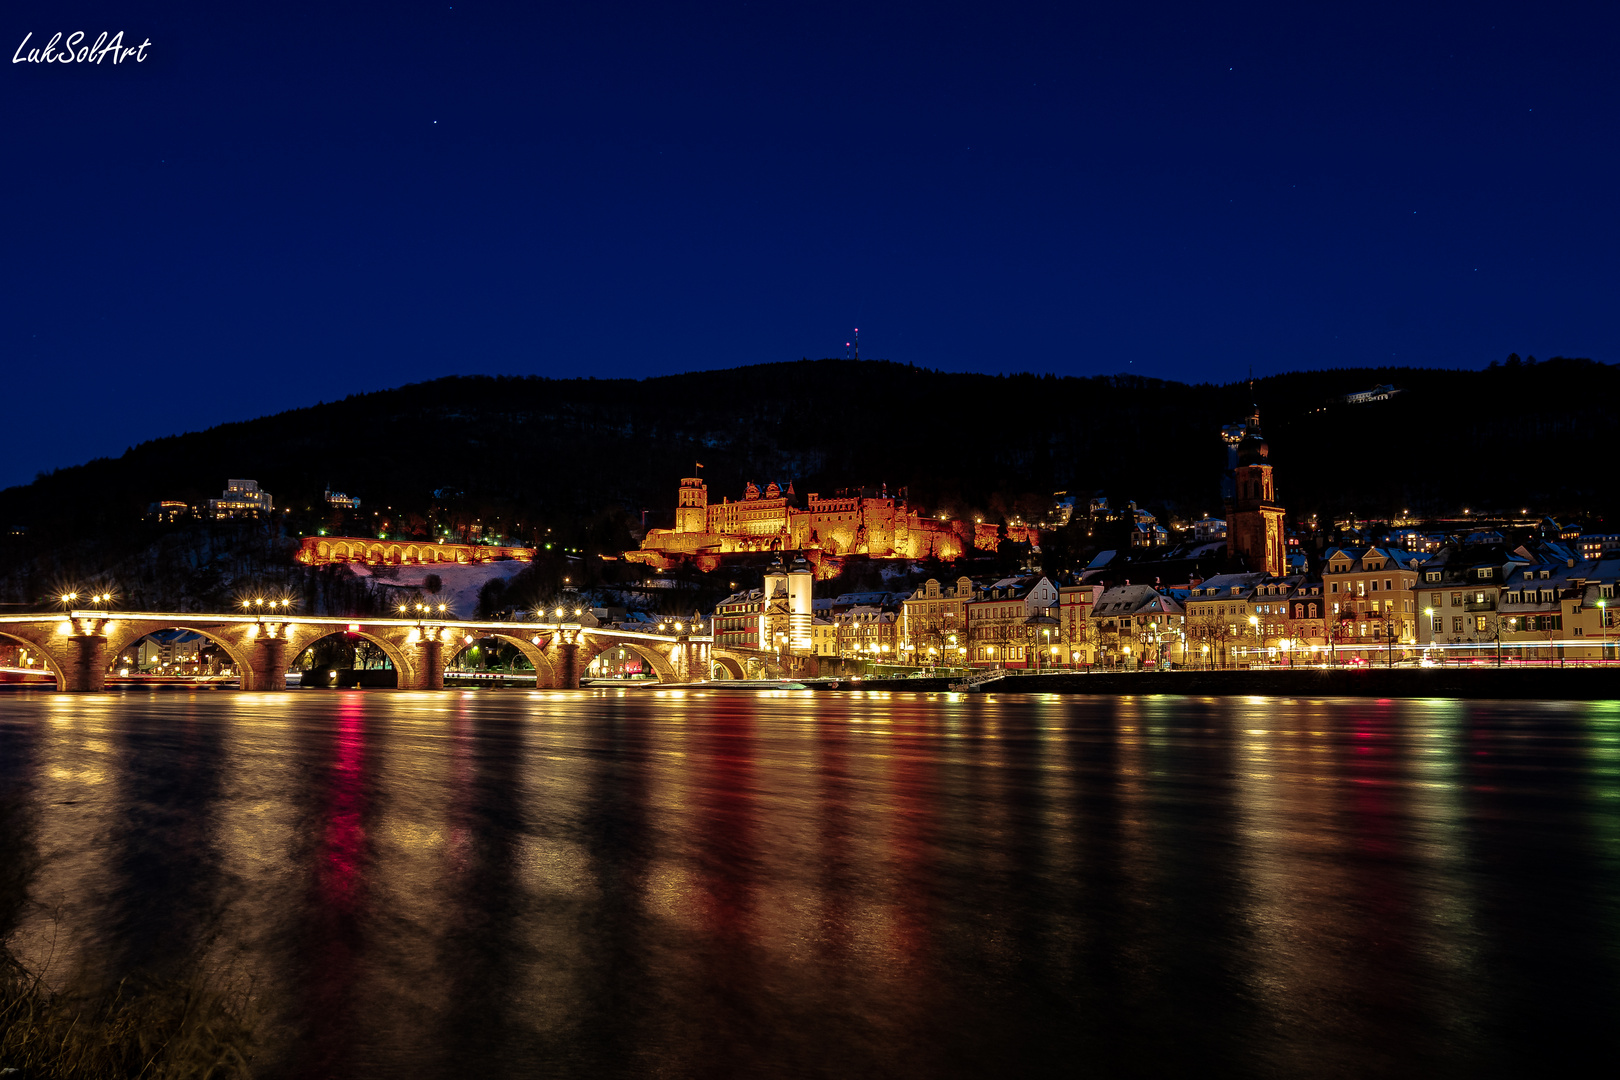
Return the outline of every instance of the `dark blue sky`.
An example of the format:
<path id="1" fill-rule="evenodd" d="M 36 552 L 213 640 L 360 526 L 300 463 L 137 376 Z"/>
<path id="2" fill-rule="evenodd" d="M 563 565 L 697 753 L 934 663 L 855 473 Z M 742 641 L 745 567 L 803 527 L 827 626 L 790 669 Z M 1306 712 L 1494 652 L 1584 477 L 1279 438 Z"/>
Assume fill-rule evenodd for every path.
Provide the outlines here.
<path id="1" fill-rule="evenodd" d="M 949 369 L 1141 374 L 1202 381 L 1310 367 L 1384 364 L 1479 367 L 1510 352 L 1620 360 L 1616 103 L 1617 10 L 1612 4 L 1318 5 L 583 3 L 43 4 L 22 2 L 0 14 L 5 55 L 57 32 L 115 30 L 152 41 L 145 64 L 8 65 L 5 73 L 4 376 L 8 438 L 0 486 L 173 432 L 456 372 L 642 375 L 842 353 L 851 327 L 861 326 L 863 354 Z M 175 462 L 176 469 L 228 470 L 228 463 Z"/>

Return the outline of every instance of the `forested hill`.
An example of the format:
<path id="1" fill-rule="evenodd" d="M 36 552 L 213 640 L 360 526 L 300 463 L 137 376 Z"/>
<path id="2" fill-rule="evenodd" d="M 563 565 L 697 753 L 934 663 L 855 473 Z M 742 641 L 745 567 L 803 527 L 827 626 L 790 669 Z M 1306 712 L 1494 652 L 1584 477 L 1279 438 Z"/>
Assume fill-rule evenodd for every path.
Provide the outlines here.
<path id="1" fill-rule="evenodd" d="M 860 486 L 907 487 L 914 505 L 947 512 L 999 512 L 1064 491 L 1170 506 L 1189 514 L 1219 511 L 1220 427 L 1248 414 L 1251 398 L 1248 383 L 1190 385 L 1125 376 L 1086 378 L 946 373 L 881 361 L 818 360 L 630 380 L 455 376 L 143 443 L 115 459 L 100 459 L 0 492 L 0 528 L 28 525 L 30 545 L 125 531 L 154 501 L 216 497 L 227 477 L 253 477 L 287 507 L 317 506 L 326 484 L 362 497 L 367 507 L 426 508 L 438 493 L 555 522 L 616 507 L 653 525 L 668 520 L 677 482 L 702 461 L 712 497 L 739 497 L 746 480 L 793 482 L 800 494 Z M 1620 367 L 1583 360 L 1558 359 L 1475 372 L 1391 368 L 1301 372 L 1259 379 L 1253 389 L 1289 513 L 1450 512 L 1461 507 L 1611 512 L 1616 506 L 1616 403 Z M 1404 391 L 1391 400 L 1363 405 L 1324 405 L 1330 398 L 1387 383 Z"/>

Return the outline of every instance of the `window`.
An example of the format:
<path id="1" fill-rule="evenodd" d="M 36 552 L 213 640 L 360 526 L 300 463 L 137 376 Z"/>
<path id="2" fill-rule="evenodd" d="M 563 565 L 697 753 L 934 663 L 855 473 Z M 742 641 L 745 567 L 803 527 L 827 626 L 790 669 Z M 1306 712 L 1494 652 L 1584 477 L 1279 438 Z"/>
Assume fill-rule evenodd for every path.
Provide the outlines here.
<path id="1" fill-rule="evenodd" d="M 1437 592 L 1432 594 L 1430 606 L 1436 608 L 1442 606 L 1442 594 Z"/>
<path id="2" fill-rule="evenodd" d="M 1432 634 L 1439 635 L 1444 633 L 1444 617 L 1436 614 L 1432 619 Z"/>
<path id="3" fill-rule="evenodd" d="M 1371 583 L 1370 592 L 1378 592 L 1378 582 L 1375 578 Z"/>
<path id="4" fill-rule="evenodd" d="M 1336 594 L 1339 590 L 1339 583 L 1335 581 L 1336 582 L 1331 583 L 1331 592 Z"/>
<path id="5" fill-rule="evenodd" d="M 1484 615 L 1477 615 L 1475 618 L 1475 628 L 1476 632 L 1484 632 L 1488 631 L 1488 617 Z"/>
<path id="6" fill-rule="evenodd" d="M 1463 625 L 1463 618 L 1460 616 L 1453 616 L 1453 633 L 1459 635 L 1464 632 Z"/>
<path id="7" fill-rule="evenodd" d="M 1450 598 L 1450 606 L 1457 607 L 1461 607 L 1463 603 L 1463 594 L 1459 592 L 1452 592 Z"/>
<path id="8" fill-rule="evenodd" d="M 1385 591 L 1392 591 L 1392 579 L 1385 579 L 1384 584 Z"/>

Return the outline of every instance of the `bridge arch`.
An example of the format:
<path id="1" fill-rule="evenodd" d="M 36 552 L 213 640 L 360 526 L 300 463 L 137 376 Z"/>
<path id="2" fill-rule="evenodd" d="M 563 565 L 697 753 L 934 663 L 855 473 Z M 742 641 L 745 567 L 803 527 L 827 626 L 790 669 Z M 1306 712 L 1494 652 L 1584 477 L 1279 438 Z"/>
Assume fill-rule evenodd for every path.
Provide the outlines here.
<path id="1" fill-rule="evenodd" d="M 465 636 L 456 638 L 444 650 L 444 664 L 447 668 L 477 640 L 497 639 L 514 645 L 531 664 L 536 672 L 536 687 L 543 689 L 557 687 L 557 681 L 554 666 L 544 653 L 543 644 L 538 645 L 532 640 L 535 635 L 524 637 L 513 634 L 480 631 L 471 642 L 466 641 Z"/>
<path id="2" fill-rule="evenodd" d="M 239 686 L 245 688 L 258 686 L 260 673 L 256 671 L 250 657 L 253 639 L 234 640 L 195 625 L 190 625 L 189 620 L 170 623 L 144 622 L 129 624 L 113 623 L 109 628 L 105 650 L 108 665 L 115 666 L 118 658 L 124 651 L 152 634 L 172 630 L 178 630 L 197 634 L 224 651 L 239 674 Z"/>
<path id="3" fill-rule="evenodd" d="M 734 657 L 728 654 L 716 651 L 711 653 L 711 676 L 718 679 L 745 679 L 746 675 L 742 663 Z"/>
<path id="4" fill-rule="evenodd" d="M 312 632 L 299 634 L 289 645 L 287 660 L 289 667 L 296 666 L 299 659 L 317 644 L 330 638 L 354 636 L 377 646 L 396 673 L 396 687 L 407 688 L 417 685 L 417 667 L 399 641 L 365 630 L 328 629 L 321 627 Z"/>
<path id="5" fill-rule="evenodd" d="M 14 633 L 0 632 L 0 640 L 18 644 L 39 655 L 49 671 L 56 678 L 56 689 L 60 691 L 66 688 L 66 677 L 58 659 L 46 645 L 29 637 L 22 636 Z"/>
<path id="6" fill-rule="evenodd" d="M 667 655 L 634 640 L 607 639 L 603 641 L 588 637 L 586 642 L 580 645 L 578 657 L 578 670 L 583 673 L 600 654 L 616 648 L 623 648 L 633 653 L 648 663 L 660 683 L 670 683 L 679 681 L 679 676 Z"/>

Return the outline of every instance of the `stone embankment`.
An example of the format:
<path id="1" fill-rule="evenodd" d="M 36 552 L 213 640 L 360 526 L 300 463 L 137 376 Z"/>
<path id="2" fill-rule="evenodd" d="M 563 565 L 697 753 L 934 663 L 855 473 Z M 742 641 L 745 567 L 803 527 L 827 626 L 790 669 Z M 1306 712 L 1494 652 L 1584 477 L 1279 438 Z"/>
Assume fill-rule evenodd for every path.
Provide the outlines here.
<path id="1" fill-rule="evenodd" d="M 1041 674 L 1009 674 L 977 688 L 982 693 L 1052 693 L 1106 695 L 1148 695 L 1225 696 L 1459 698 L 1540 700 L 1620 700 L 1620 666 L 1612 667 L 1525 668 L 1511 667 L 1436 668 L 1288 669 L 1143 672 L 1084 672 Z M 946 680 L 867 680 L 844 689 L 939 691 L 947 689 Z"/>

